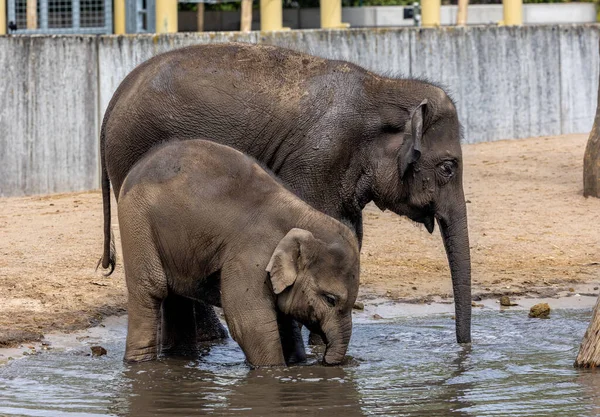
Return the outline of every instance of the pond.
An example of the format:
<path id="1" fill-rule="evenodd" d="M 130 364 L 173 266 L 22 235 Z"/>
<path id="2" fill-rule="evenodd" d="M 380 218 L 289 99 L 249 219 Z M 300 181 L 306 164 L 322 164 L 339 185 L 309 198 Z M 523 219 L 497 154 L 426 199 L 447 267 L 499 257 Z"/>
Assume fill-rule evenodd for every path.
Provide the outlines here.
<path id="1" fill-rule="evenodd" d="M 383 415 L 420 416 L 589 416 L 600 415 L 600 372 L 577 370 L 571 366 L 589 321 L 591 308 L 575 310 L 554 310 L 550 319 L 528 319 L 526 311 L 474 310 L 473 343 L 469 348 L 454 344 L 454 323 L 449 312 L 375 320 L 364 314 L 356 320 L 349 354 L 351 358 L 348 365 L 341 367 L 305 366 L 251 370 L 246 367 L 240 348 L 231 340 L 211 346 L 196 360 L 168 359 L 132 366 L 122 364 L 126 320 L 118 318 L 107 321 L 101 341 L 109 354 L 98 358 L 86 356 L 94 339 L 83 335 L 67 349 L 57 349 L 13 361 L 0 368 L 0 416 L 178 416 L 201 415 L 252 416 L 284 416 L 300 414 L 339 416 Z M 309 359 L 314 363 L 319 356 L 312 351 Z"/>

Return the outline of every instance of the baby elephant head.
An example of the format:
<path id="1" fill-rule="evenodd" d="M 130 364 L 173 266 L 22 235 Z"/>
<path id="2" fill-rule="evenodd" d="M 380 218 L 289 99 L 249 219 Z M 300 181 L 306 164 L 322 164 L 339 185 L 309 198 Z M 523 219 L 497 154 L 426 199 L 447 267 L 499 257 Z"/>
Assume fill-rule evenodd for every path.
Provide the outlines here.
<path id="1" fill-rule="evenodd" d="M 340 234 L 334 242 L 325 242 L 314 237 L 310 231 L 294 228 L 287 233 L 277 246 L 266 269 L 269 273 L 273 289 L 277 297 L 277 306 L 281 312 L 294 318 L 312 331 L 321 335 L 326 343 L 326 350 L 323 361 L 328 365 L 339 364 L 343 359 L 350 340 L 352 328 L 352 309 L 357 296 L 359 283 L 359 249 L 353 237 L 350 241 Z"/>

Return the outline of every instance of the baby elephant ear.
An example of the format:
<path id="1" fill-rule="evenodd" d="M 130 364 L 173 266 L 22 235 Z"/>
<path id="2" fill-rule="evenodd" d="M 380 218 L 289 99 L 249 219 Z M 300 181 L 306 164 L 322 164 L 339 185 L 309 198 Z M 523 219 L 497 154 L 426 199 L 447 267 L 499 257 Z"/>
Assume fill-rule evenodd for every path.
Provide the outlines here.
<path id="1" fill-rule="evenodd" d="M 273 289 L 275 294 L 279 294 L 294 283 L 298 274 L 299 266 L 299 262 L 302 257 L 302 247 L 308 242 L 315 239 L 311 232 L 297 228 L 292 228 L 279 243 L 275 249 L 265 271 L 270 272 L 270 277 Z"/>
<path id="2" fill-rule="evenodd" d="M 404 177 L 409 167 L 420 159 L 421 153 L 421 147 L 423 131 L 423 123 L 424 113 L 427 103 L 427 99 L 424 99 L 412 113 L 411 120 L 411 135 L 401 147 L 400 164 L 400 174 L 402 179 Z"/>

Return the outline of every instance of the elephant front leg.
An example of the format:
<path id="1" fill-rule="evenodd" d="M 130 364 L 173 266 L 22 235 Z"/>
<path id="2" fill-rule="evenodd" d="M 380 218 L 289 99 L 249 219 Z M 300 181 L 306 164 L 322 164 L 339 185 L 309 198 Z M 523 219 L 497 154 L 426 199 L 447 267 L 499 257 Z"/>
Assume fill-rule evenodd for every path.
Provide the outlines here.
<path id="1" fill-rule="evenodd" d="M 229 266 L 222 269 L 221 299 L 226 321 L 233 339 L 239 344 L 245 355 L 248 363 L 252 366 L 285 366 L 286 364 L 279 332 L 277 312 L 273 300 L 264 284 L 266 277 L 265 271 L 253 265 L 247 268 L 242 265 Z"/>
<path id="2" fill-rule="evenodd" d="M 289 365 L 306 361 L 306 354 L 301 332 L 301 325 L 290 317 L 280 313 L 278 315 L 278 322 L 279 330 L 283 352 L 286 362 Z"/>

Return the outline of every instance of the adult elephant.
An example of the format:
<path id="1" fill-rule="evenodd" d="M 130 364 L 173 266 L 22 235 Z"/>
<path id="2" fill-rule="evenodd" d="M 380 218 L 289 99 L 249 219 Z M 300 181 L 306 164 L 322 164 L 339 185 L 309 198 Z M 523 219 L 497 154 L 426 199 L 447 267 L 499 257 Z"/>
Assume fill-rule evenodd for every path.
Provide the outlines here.
<path id="1" fill-rule="evenodd" d="M 459 343 L 470 342 L 471 305 L 470 258 L 466 208 L 462 182 L 463 164 L 460 143 L 460 127 L 454 103 L 440 87 L 418 80 L 382 77 L 348 62 L 325 59 L 274 46 L 241 44 L 208 44 L 179 49 L 156 56 L 134 69 L 120 85 L 108 106 L 101 130 L 102 184 L 104 210 L 104 254 L 101 260 L 103 268 L 114 269 L 115 257 L 111 245 L 110 210 L 110 182 L 117 197 L 123 181 L 130 169 L 152 146 L 165 141 L 201 136 L 235 148 L 261 161 L 298 195 L 318 210 L 352 225 L 360 241 L 362 237 L 362 209 L 372 200 L 382 211 L 387 209 L 423 224 L 431 234 L 436 219 L 441 231 L 451 271 L 456 312 L 456 336 Z M 199 340 L 221 337 L 222 333 L 212 308 L 170 295 L 163 305 L 163 344 L 167 350 L 193 345 Z"/>

